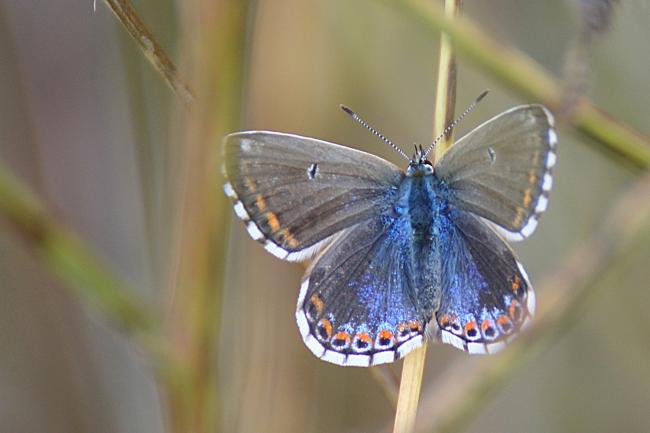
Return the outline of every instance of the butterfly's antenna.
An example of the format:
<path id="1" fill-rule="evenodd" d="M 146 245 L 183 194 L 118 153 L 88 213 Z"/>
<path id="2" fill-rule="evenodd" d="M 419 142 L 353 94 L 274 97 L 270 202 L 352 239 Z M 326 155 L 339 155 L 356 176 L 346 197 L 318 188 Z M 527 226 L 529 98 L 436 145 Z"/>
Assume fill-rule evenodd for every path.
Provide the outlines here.
<path id="1" fill-rule="evenodd" d="M 426 157 L 440 140 L 450 132 L 465 116 L 471 112 L 482 99 L 488 94 L 489 90 L 486 90 L 480 94 L 473 103 L 469 105 L 467 109 L 457 118 L 445 128 L 443 132 L 437 137 L 427 149 L 424 153 L 423 158 L 427 158 Z"/>
<path id="2" fill-rule="evenodd" d="M 340 108 L 367 129 L 373 134 L 392 147 L 396 151 L 401 155 L 408 161 L 411 159 L 405 154 L 405 152 L 396 145 L 390 140 L 382 134 L 380 133 L 368 124 L 348 107 L 341 104 Z"/>

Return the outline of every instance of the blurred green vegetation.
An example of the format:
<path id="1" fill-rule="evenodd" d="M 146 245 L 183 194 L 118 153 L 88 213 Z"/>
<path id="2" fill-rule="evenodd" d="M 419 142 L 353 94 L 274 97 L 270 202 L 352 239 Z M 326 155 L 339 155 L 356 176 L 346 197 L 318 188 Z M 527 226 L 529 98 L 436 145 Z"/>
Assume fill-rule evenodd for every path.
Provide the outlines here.
<path id="1" fill-rule="evenodd" d="M 340 368 L 318 361 L 304 347 L 294 324 L 294 309 L 302 267 L 277 261 L 248 237 L 240 223 L 227 223 L 230 210 L 219 190 L 219 137 L 237 129 L 265 129 L 298 133 L 345 144 L 394 160 L 393 153 L 338 111 L 338 103 L 348 104 L 399 144 L 426 143 L 431 138 L 438 40 L 435 29 L 417 15 L 422 3 L 331 0 L 133 2 L 137 12 L 176 64 L 198 99 L 187 112 L 106 7 L 63 2 L 7 2 L 0 6 L 0 251 L 0 432 L 144 432 L 183 431 L 266 432 L 389 431 L 395 409 L 367 369 Z M 460 422 L 442 425 L 454 431 L 598 432 L 650 430 L 649 306 L 650 254 L 647 230 L 606 248 L 603 266 L 590 271 L 589 298 L 548 332 L 549 341 L 491 387 L 480 379 L 517 352 L 526 353 L 531 337 L 497 357 L 471 357 L 448 346 L 430 344 L 418 422 L 430 432 L 441 414 L 455 414 L 445 390 L 470 389 L 457 405 L 467 409 Z M 531 277 L 542 309 L 562 311 L 575 297 L 560 290 L 558 271 L 580 260 L 579 247 L 627 231 L 602 228 L 619 198 L 628 193 L 614 221 L 623 225 L 648 206 L 648 188 L 628 191 L 642 175 L 638 157 L 632 163 L 585 135 L 561 126 L 559 155 L 550 207 L 534 237 L 516 247 Z M 641 133 L 650 134 L 646 103 L 649 92 L 648 3 L 637 0 L 618 5 L 611 30 L 597 39 L 590 50 L 588 98 Z M 519 50 L 561 80 L 567 56 L 580 30 L 579 8 L 572 2 L 465 1 L 464 14 L 501 46 Z M 479 62 L 469 46 L 459 58 L 457 106 L 462 108 L 487 87 L 491 95 L 458 127 L 457 136 L 510 106 L 558 96 L 520 90 L 537 79 L 513 72 L 514 80 L 502 79 L 488 65 L 503 52 L 483 52 Z M 175 369 L 161 368 L 159 356 L 170 356 Z M 485 389 L 464 388 L 467 377 Z M 385 367 L 390 374 L 398 374 L 401 365 Z M 530 336 L 546 332 L 540 325 Z M 35 227 L 39 236 L 25 237 Z"/>

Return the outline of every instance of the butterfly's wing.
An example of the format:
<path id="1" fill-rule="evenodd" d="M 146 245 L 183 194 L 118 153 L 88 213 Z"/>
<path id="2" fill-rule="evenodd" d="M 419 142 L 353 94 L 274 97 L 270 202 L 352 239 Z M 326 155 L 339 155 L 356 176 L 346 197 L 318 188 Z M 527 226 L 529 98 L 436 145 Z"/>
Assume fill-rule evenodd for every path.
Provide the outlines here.
<path id="1" fill-rule="evenodd" d="M 319 358 L 339 365 L 366 366 L 392 362 L 422 344 L 424 330 L 433 313 L 432 304 L 437 297 L 435 292 L 439 286 L 438 273 L 427 271 L 437 268 L 439 257 L 430 249 L 417 255 L 409 235 L 410 225 L 409 220 L 382 215 L 345 230 L 314 260 L 303 281 L 297 305 L 296 317 L 300 332 L 307 347 Z M 415 269 L 421 266 L 428 266 L 424 269 Z"/>
<path id="2" fill-rule="evenodd" d="M 403 174 L 396 166 L 376 156 L 320 140 L 282 133 L 253 131 L 231 134 L 224 139 L 225 173 L 228 180 L 224 187 L 226 194 L 233 200 L 235 212 L 247 225 L 247 229 L 252 238 L 262 243 L 269 252 L 282 259 L 297 261 L 307 259 L 330 242 L 334 234 L 345 228 L 363 221 L 382 212 L 384 208 L 390 207 L 398 191 L 398 186 Z"/>
<path id="3" fill-rule="evenodd" d="M 438 326 L 437 335 L 442 341 L 472 353 L 492 353 L 502 348 L 528 321 L 535 312 L 535 296 L 526 274 L 510 247 L 482 219 L 462 210 L 452 209 L 449 218 L 450 223 L 441 244 L 442 261 L 440 306 L 435 315 Z"/>
<path id="4" fill-rule="evenodd" d="M 468 210 L 489 220 L 500 227 L 500 232 L 509 240 L 520 240 L 526 238 L 534 231 L 541 213 L 547 209 L 548 195 L 552 185 L 552 169 L 556 161 L 557 138 L 553 125 L 553 115 L 541 105 L 527 105 L 510 109 L 481 125 L 460 139 L 441 159 L 435 168 L 437 176 L 448 184 L 450 190 L 449 201 L 460 208 Z"/>

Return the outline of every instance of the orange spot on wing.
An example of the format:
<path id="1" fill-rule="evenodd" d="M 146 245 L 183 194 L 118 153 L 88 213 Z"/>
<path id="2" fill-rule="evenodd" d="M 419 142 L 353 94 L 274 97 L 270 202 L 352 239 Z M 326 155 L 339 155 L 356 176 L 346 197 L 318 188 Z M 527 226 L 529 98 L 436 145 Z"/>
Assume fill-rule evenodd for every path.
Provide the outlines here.
<path id="1" fill-rule="evenodd" d="M 256 206 L 260 212 L 264 212 L 266 209 L 266 205 L 264 197 L 260 194 L 258 194 L 256 198 Z"/>
<path id="2" fill-rule="evenodd" d="M 332 326 L 331 322 L 327 319 L 321 319 L 319 323 L 319 324 L 325 331 L 328 340 L 331 337 L 332 333 Z"/>
<path id="3" fill-rule="evenodd" d="M 506 315 L 502 315 L 497 318 L 497 323 L 501 328 L 501 329 L 504 333 L 508 333 L 511 332 L 513 327 L 511 319 L 507 316 Z"/>
<path id="4" fill-rule="evenodd" d="M 422 330 L 422 325 L 419 321 L 415 320 L 411 320 L 409 323 L 410 330 L 413 332 L 421 332 Z"/>
<path id="5" fill-rule="evenodd" d="M 357 339 L 360 340 L 369 344 L 372 344 L 373 341 L 369 334 L 365 332 L 362 332 L 355 335 L 356 340 Z"/>
<path id="6" fill-rule="evenodd" d="M 524 212 L 523 208 L 517 208 L 515 211 L 515 217 L 512 224 L 516 227 L 520 226 L 524 216 Z"/>
<path id="7" fill-rule="evenodd" d="M 281 232 L 281 234 L 284 239 L 283 243 L 287 245 L 292 248 L 293 248 L 297 247 L 298 243 L 298 242 L 292 234 L 288 228 L 284 228 Z"/>
<path id="8" fill-rule="evenodd" d="M 464 327 L 466 332 L 468 332 L 472 330 L 475 330 L 477 326 L 476 323 L 477 322 L 471 321 L 467 323 L 466 323 Z"/>
<path id="9" fill-rule="evenodd" d="M 532 170 L 528 172 L 528 180 L 530 184 L 535 184 L 537 181 L 537 176 L 535 171 L 533 170 Z"/>
<path id="10" fill-rule="evenodd" d="M 502 315 L 497 318 L 497 323 L 500 325 L 506 325 L 510 323 L 510 319 L 506 316 L 504 315 Z"/>
<path id="11" fill-rule="evenodd" d="M 377 346 L 384 349 L 389 348 L 394 346 L 396 341 L 394 334 L 389 329 L 385 329 L 378 332 L 377 342 Z"/>
<path id="12" fill-rule="evenodd" d="M 268 223 L 272 231 L 275 232 L 279 230 L 280 226 L 280 225 L 279 221 L 277 217 L 274 213 L 269 211 L 265 215 Z"/>
<path id="13" fill-rule="evenodd" d="M 518 277 L 520 276 L 515 275 L 512 280 L 512 285 L 511 285 L 513 292 L 517 293 L 519 288 L 521 287 L 521 279 Z"/>
<path id="14" fill-rule="evenodd" d="M 449 314 L 445 314 L 439 319 L 439 323 L 442 328 L 445 328 L 449 326 L 451 322 L 451 317 Z"/>
<path id="15" fill-rule="evenodd" d="M 362 351 L 366 351 L 370 350 L 373 346 L 373 340 L 369 334 L 365 332 L 362 332 L 355 335 L 354 340 L 354 344 L 357 350 Z"/>
<path id="16" fill-rule="evenodd" d="M 524 206 L 527 207 L 529 206 L 532 200 L 531 191 L 530 189 L 526 189 L 524 192 L 523 201 Z"/>
<path id="17" fill-rule="evenodd" d="M 324 305 L 323 301 L 318 294 L 313 294 L 310 298 L 310 302 L 314 307 L 319 315 L 322 313 Z"/>
<path id="18" fill-rule="evenodd" d="M 350 343 L 351 338 L 349 334 L 348 333 L 343 331 L 336 332 L 338 333 L 334 335 L 333 340 L 344 340 L 346 345 Z"/>
<path id="19" fill-rule="evenodd" d="M 521 313 L 521 308 L 519 304 L 516 300 L 512 300 L 510 305 L 509 308 L 509 314 L 511 319 L 516 322 L 520 319 Z"/>
<path id="20" fill-rule="evenodd" d="M 484 332 L 489 328 L 492 326 L 491 322 L 488 318 L 481 323 L 481 330 Z"/>
<path id="21" fill-rule="evenodd" d="M 257 188 L 257 187 L 254 181 L 249 177 L 245 177 L 244 180 L 245 186 L 250 192 L 254 192 Z"/>

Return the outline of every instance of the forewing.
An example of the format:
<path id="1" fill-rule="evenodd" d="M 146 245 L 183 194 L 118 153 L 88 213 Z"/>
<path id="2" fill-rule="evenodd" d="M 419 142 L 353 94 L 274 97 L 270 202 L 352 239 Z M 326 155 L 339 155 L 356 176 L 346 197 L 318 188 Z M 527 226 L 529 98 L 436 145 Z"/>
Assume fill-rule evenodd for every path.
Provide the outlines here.
<path id="1" fill-rule="evenodd" d="M 336 239 L 313 263 L 302 284 L 297 305 L 296 317 L 300 332 L 307 347 L 319 358 L 339 365 L 366 366 L 392 362 L 422 344 L 424 330 L 432 314 L 427 317 L 416 290 L 413 262 L 409 242 L 407 221 L 382 216 L 343 231 Z"/>
<path id="2" fill-rule="evenodd" d="M 508 245 L 481 219 L 465 211 L 453 210 L 450 217 L 452 228 L 444 234 L 445 239 L 441 241 L 443 258 L 440 307 L 436 314 L 436 319 L 438 326 L 437 335 L 442 341 L 472 353 L 493 353 L 500 349 L 516 335 L 534 314 L 535 304 L 534 292 L 523 268 Z"/>
<path id="3" fill-rule="evenodd" d="M 497 224 L 501 228 L 500 232 L 509 240 L 521 240 L 533 233 L 542 212 L 546 210 L 552 182 L 552 169 L 555 165 L 557 138 L 552 114 L 541 105 L 527 105 L 510 109 L 481 125 L 463 137 L 444 155 L 435 168 L 437 176 L 446 181 L 450 190 L 449 201 L 460 208 L 468 210 Z"/>
<path id="4" fill-rule="evenodd" d="M 394 201 L 402 174 L 396 166 L 378 157 L 349 148 L 315 139 L 273 132 L 243 132 L 229 135 L 224 139 L 225 173 L 228 180 L 224 187 L 226 193 L 233 201 L 236 214 L 247 224 L 247 229 L 252 238 L 263 243 L 266 249 L 279 258 L 289 260 L 302 260 L 308 258 L 328 243 L 336 232 L 380 213 Z"/>

